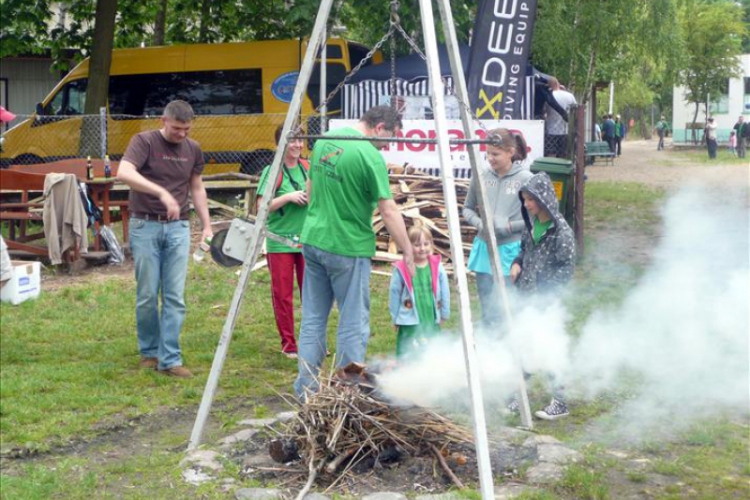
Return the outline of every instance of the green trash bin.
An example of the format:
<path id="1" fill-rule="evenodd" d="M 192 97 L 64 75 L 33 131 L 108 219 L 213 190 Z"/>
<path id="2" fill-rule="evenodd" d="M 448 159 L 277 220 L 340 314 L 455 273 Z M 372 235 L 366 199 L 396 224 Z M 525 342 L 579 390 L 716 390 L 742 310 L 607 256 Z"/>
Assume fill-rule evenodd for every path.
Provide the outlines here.
<path id="1" fill-rule="evenodd" d="M 575 168 L 570 160 L 559 158 L 543 157 L 537 159 L 532 163 L 531 168 L 532 173 L 546 172 L 550 177 L 554 187 L 559 203 L 559 209 L 571 227 L 573 227 L 574 219 L 573 201 L 574 177 Z"/>

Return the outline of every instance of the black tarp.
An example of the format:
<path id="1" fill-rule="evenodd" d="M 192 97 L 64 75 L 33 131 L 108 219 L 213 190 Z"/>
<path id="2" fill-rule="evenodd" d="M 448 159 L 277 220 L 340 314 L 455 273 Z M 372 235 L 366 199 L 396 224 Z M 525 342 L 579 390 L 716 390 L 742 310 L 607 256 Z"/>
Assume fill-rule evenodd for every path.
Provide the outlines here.
<path id="1" fill-rule="evenodd" d="M 427 65 L 420 55 L 416 53 L 401 57 L 396 58 L 396 77 L 403 80 L 409 81 L 420 78 L 427 78 L 428 74 Z M 351 77 L 348 83 L 353 84 L 363 81 L 370 80 L 382 81 L 391 79 L 391 59 L 386 59 L 380 64 L 367 66 L 359 71 Z M 440 64 L 441 76 L 451 76 L 452 72 L 450 66 L 449 58 L 447 49 L 445 45 L 438 45 L 438 53 Z M 459 50 L 465 74 L 468 65 L 469 53 L 470 49 L 468 45 L 459 45 Z"/>

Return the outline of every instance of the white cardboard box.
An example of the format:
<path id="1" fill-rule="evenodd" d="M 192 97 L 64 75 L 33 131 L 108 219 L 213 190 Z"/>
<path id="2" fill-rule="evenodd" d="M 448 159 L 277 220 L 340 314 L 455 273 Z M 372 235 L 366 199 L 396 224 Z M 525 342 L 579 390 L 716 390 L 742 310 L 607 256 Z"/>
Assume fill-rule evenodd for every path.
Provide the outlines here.
<path id="1" fill-rule="evenodd" d="M 12 270 L 10 279 L 0 291 L 0 301 L 5 302 L 9 302 L 15 306 L 26 300 L 37 298 L 41 290 L 40 269 L 40 262 L 12 261 Z"/>

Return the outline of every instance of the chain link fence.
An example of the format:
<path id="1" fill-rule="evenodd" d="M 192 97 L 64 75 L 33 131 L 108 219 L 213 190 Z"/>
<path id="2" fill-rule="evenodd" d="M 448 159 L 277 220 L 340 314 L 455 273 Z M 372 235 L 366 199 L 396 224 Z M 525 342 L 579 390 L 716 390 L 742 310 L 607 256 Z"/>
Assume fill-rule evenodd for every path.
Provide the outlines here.
<path id="1" fill-rule="evenodd" d="M 2 150 L 0 154 L 0 167 L 5 168 L 12 164 L 25 165 L 71 159 L 102 158 L 107 154 L 113 160 L 120 160 L 131 138 L 139 132 L 159 129 L 161 125 L 159 117 L 123 115 L 77 115 L 27 116 L 19 115 L 2 134 Z M 285 120 L 286 114 L 234 115 L 199 115 L 194 122 L 189 135 L 202 146 L 207 173 L 241 172 L 247 174 L 259 174 L 263 167 L 271 163 L 276 148 L 275 131 Z M 316 116 L 302 116 L 300 121 L 304 134 L 320 134 L 320 118 Z M 313 146 L 309 140 L 307 146 L 306 155 Z"/>

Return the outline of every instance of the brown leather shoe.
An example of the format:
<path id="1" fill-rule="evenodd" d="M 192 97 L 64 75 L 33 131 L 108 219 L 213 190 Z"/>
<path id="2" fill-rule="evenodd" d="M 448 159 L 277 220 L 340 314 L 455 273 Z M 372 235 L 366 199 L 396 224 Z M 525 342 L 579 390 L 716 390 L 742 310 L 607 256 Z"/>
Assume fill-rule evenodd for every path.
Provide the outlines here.
<path id="1" fill-rule="evenodd" d="M 194 375 L 187 369 L 182 366 L 175 366 L 164 370 L 157 370 L 162 374 L 175 377 L 182 378 L 190 378 Z"/>
<path id="2" fill-rule="evenodd" d="M 139 368 L 144 369 L 156 370 L 158 365 L 158 358 L 142 357 L 139 363 Z"/>

